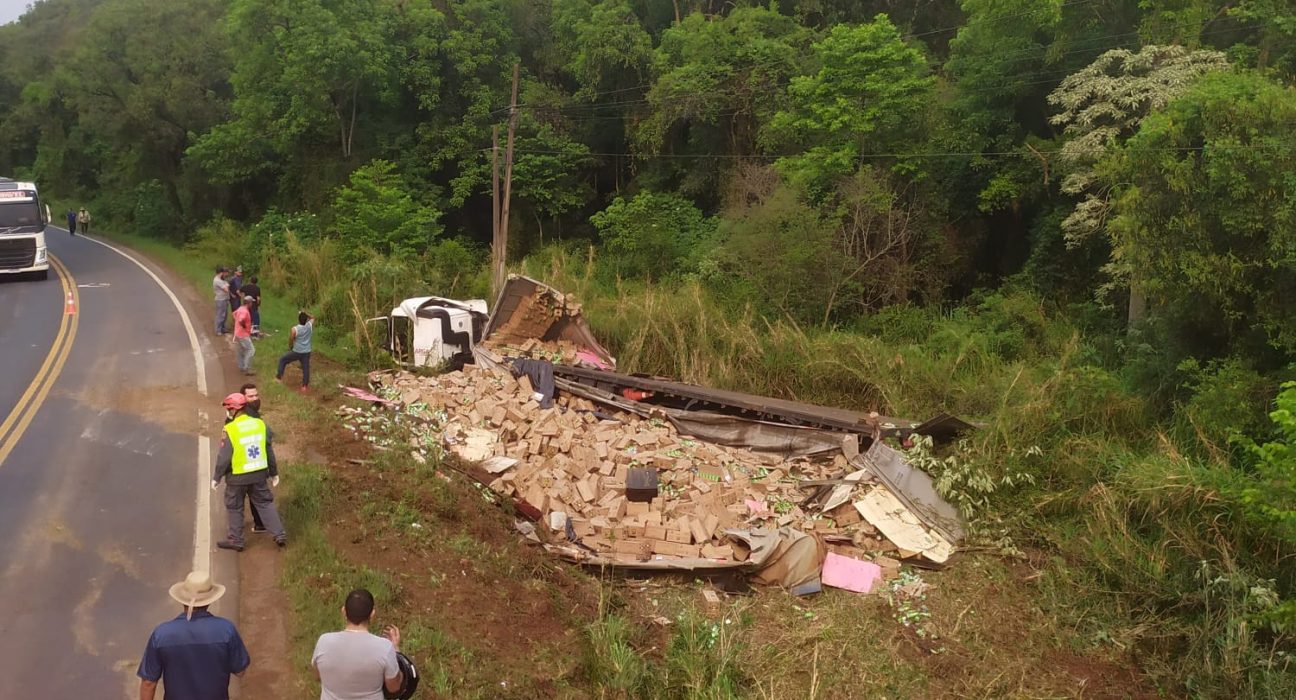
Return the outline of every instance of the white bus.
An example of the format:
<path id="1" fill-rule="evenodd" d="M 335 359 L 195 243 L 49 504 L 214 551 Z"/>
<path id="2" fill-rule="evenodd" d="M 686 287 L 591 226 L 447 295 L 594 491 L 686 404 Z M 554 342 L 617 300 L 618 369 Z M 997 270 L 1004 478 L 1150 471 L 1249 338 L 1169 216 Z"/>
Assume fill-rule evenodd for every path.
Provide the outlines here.
<path id="1" fill-rule="evenodd" d="M 39 280 L 48 278 L 49 263 L 44 232 L 50 218 L 48 206 L 41 203 L 36 186 L 29 182 L 17 182 L 8 178 L 0 177 L 0 275 L 26 273 L 33 273 Z"/>

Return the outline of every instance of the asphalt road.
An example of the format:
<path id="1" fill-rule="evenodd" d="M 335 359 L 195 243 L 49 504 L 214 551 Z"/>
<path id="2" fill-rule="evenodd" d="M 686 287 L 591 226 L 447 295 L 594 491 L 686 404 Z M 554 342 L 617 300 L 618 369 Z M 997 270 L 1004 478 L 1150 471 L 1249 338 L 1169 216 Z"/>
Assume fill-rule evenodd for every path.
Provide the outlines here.
<path id="1" fill-rule="evenodd" d="M 18 410 L 30 420 L 14 442 L 13 420 L 9 430 L 0 429 L 0 671 L 0 697 L 103 698 L 134 696 L 137 685 L 134 674 L 152 626 L 180 612 L 167 596 L 168 585 L 182 579 L 194 562 L 198 441 L 205 428 L 198 414 L 208 402 L 196 390 L 194 354 L 176 309 L 157 283 L 138 267 L 107 248 L 50 227 L 46 236 L 51 251 L 70 273 L 79 297 L 74 335 L 65 308 L 64 275 L 51 274 L 47 281 L 0 281 L 0 421 L 9 418 L 43 368 L 59 369 L 58 341 L 72 340 L 56 379 L 27 398 L 45 396 L 34 412 Z M 204 336 L 205 319 L 193 319 Z"/>

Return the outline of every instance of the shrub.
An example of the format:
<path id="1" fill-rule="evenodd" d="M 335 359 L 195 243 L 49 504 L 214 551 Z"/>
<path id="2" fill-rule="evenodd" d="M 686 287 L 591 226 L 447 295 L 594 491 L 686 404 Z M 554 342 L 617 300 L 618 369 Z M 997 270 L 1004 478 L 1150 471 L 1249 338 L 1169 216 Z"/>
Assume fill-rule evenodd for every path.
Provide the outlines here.
<path id="1" fill-rule="evenodd" d="M 363 259 L 365 250 L 404 257 L 416 257 L 422 254 L 441 232 L 439 211 L 416 201 L 413 191 L 395 170 L 395 165 L 389 161 L 375 160 L 351 173 L 350 184 L 339 190 L 332 204 L 333 231 L 340 242 L 343 255 L 350 263 Z"/>
<path id="2" fill-rule="evenodd" d="M 162 183 L 155 179 L 140 183 L 135 189 L 135 201 L 132 218 L 136 232 L 146 237 L 179 242 L 185 238 L 186 228 L 180 213 L 167 195 Z"/>
<path id="3" fill-rule="evenodd" d="M 196 230 L 186 246 L 186 250 L 194 257 L 215 265 L 222 264 L 231 267 L 244 264 L 247 260 L 247 250 L 248 232 L 240 223 L 224 218 L 216 218 Z"/>
<path id="4" fill-rule="evenodd" d="M 643 276 L 659 279 L 674 272 L 695 270 L 699 253 L 709 245 L 715 230 L 715 221 L 705 218 L 692 202 L 678 195 L 667 193 L 642 192 L 629 199 L 618 197 L 604 210 L 591 217 L 591 222 L 599 232 L 608 250 L 622 262 L 619 271 L 632 276 Z"/>
<path id="5" fill-rule="evenodd" d="M 1187 377 L 1185 383 L 1191 394 L 1176 407 L 1172 431 L 1178 444 L 1197 448 L 1198 454 L 1226 464 L 1231 457 L 1241 457 L 1239 446 L 1229 441 L 1234 434 L 1243 434 L 1262 442 L 1274 433 L 1265 412 L 1276 389 L 1273 382 L 1234 358 L 1203 363 L 1192 358 L 1180 363 L 1179 371 Z"/>

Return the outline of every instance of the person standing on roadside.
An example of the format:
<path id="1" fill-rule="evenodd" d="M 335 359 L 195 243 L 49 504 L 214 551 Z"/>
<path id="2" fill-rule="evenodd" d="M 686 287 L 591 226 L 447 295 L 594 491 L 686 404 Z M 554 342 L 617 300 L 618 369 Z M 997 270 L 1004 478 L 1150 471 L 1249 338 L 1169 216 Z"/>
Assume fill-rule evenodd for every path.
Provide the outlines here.
<path id="1" fill-rule="evenodd" d="M 260 317 L 259 308 L 261 300 L 261 292 L 258 282 L 258 277 L 254 275 L 249 277 L 248 283 L 241 286 L 240 292 L 244 300 L 252 302 L 251 311 L 253 330 L 253 337 L 259 337 L 260 333 Z"/>
<path id="2" fill-rule="evenodd" d="M 207 608 L 223 596 L 226 587 L 213 582 L 207 571 L 193 571 L 183 581 L 172 585 L 169 590 L 170 596 L 183 606 L 183 612 L 175 618 L 157 626 L 151 634 L 137 671 L 140 682 L 139 699 L 154 700 L 159 682 L 165 684 L 165 697 L 198 700 L 229 700 L 229 675 L 242 676 L 250 664 L 250 656 L 233 622 L 209 613 Z"/>
<path id="3" fill-rule="evenodd" d="M 255 354 L 255 347 L 252 341 L 252 326 L 251 308 L 254 304 L 248 303 L 238 307 L 233 313 L 234 325 L 234 337 L 236 345 L 236 359 L 239 370 L 245 375 L 253 374 L 251 364 L 252 358 Z"/>
<path id="4" fill-rule="evenodd" d="M 258 388 L 255 383 L 247 382 L 240 387 L 240 391 L 246 399 L 245 413 L 252 418 L 261 419 L 259 411 L 261 404 Z M 251 499 L 251 493 L 248 492 L 248 506 L 253 519 L 252 533 L 261 534 L 268 532 L 259 513 Z M 267 450 L 273 451 L 273 432 L 267 425 L 266 436 Z M 232 419 L 228 418 L 224 421 L 228 424 Z"/>
<path id="5" fill-rule="evenodd" d="M 68 223 L 67 227 L 69 234 L 75 236 L 77 228 L 77 212 L 73 209 L 68 209 L 66 215 L 67 223 Z"/>
<path id="6" fill-rule="evenodd" d="M 77 214 L 77 221 L 80 229 L 80 233 L 84 235 L 88 233 L 92 218 L 86 207 L 82 207 Z"/>
<path id="7" fill-rule="evenodd" d="M 400 692 L 404 681 L 397 657 L 400 641 L 400 629 L 389 625 L 381 637 L 368 632 L 374 612 L 374 598 L 367 589 L 355 589 L 347 595 L 342 611 L 347 623 L 343 631 L 321 634 L 312 656 L 311 664 L 321 682 L 320 700 L 382 700 L 384 689 L 392 693 Z"/>
<path id="8" fill-rule="evenodd" d="M 304 392 L 308 390 L 310 382 L 310 361 L 312 350 L 313 326 L 314 318 L 305 311 L 300 311 L 298 319 L 300 323 L 291 330 L 289 341 L 289 351 L 279 358 L 276 380 L 282 382 L 283 376 L 288 364 L 299 361 L 302 371 L 302 380 L 300 391 Z"/>
<path id="9" fill-rule="evenodd" d="M 219 336 L 224 335 L 229 313 L 229 285 L 226 279 L 228 271 L 224 266 L 216 267 L 216 273 L 212 283 L 215 306 L 215 333 Z"/>
<path id="10" fill-rule="evenodd" d="M 242 300 L 243 272 L 241 266 L 235 268 L 233 275 L 229 278 L 230 292 L 230 303 L 231 309 L 236 310 L 241 306 Z"/>
<path id="11" fill-rule="evenodd" d="M 277 464 L 264 421 L 247 414 L 247 397 L 240 393 L 234 393 L 226 397 L 222 403 L 229 421 L 224 426 L 211 486 L 216 491 L 221 481 L 225 481 L 224 499 L 228 518 L 228 536 L 217 543 L 218 548 L 242 552 L 245 546 L 243 534 L 244 520 L 244 499 L 249 497 L 279 547 L 286 546 L 286 532 L 275 507 L 272 487 L 277 487 L 279 480 Z"/>

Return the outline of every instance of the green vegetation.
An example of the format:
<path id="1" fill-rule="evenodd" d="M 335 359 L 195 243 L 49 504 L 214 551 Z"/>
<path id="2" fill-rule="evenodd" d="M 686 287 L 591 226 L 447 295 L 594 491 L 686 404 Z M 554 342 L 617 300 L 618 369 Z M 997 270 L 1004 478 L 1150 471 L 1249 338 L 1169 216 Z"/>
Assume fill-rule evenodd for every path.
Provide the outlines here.
<path id="1" fill-rule="evenodd" d="M 951 449 L 920 458 L 973 520 L 975 546 L 1038 566 L 1029 593 L 1067 642 L 1135 664 L 1165 695 L 1291 696 L 1296 582 L 1290 380 L 1295 379 L 1296 193 L 1296 16 L 1288 2 L 1201 0 L 1091 2 L 942 0 L 897 10 L 893 3 L 844 1 L 448 0 L 173 0 L 42 0 L 20 22 L 0 29 L 0 173 L 34 178 L 54 201 L 89 205 L 97 221 L 205 287 L 214 263 L 239 264 L 262 278 L 269 326 L 285 326 L 300 306 L 318 311 L 324 352 L 346 365 L 371 366 L 380 359 L 366 319 L 417 293 L 488 298 L 492 130 L 506 126 L 514 65 L 520 72 L 510 239 L 511 266 L 576 294 L 624 369 L 922 419 L 944 409 L 988 424 Z M 668 641 L 653 647 L 617 609 L 577 621 L 593 651 L 585 672 L 610 695 L 749 696 L 781 692 L 748 663 L 731 666 L 727 652 L 684 665 Z M 373 506 L 374 521 L 409 525 L 426 509 L 451 522 L 456 506 L 443 492 Z M 463 556 L 482 539 L 447 530 L 445 556 Z M 920 695 L 933 687 L 905 675 L 876 692 Z M 984 679 L 972 692 L 1027 694 L 1027 685 Z M 444 669 L 446 692 L 485 689 Z M 686 651 L 698 648 L 680 622 L 670 633 Z"/>

